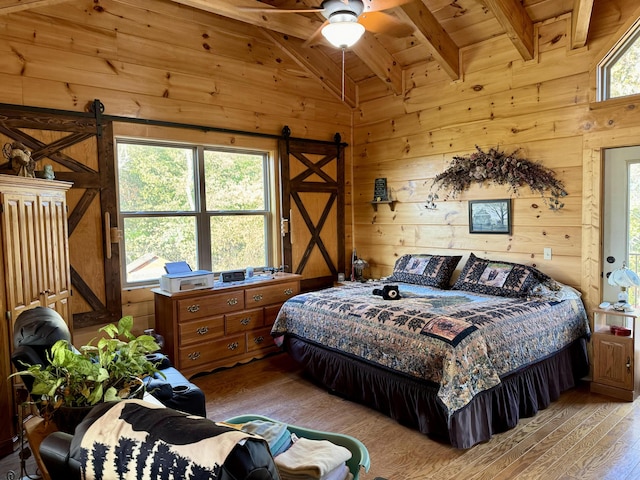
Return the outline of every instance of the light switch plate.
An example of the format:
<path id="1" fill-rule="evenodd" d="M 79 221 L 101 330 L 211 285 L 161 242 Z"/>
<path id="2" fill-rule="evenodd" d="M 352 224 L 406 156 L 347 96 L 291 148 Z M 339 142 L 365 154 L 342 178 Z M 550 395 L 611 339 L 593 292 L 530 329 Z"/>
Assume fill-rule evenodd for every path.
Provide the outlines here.
<path id="1" fill-rule="evenodd" d="M 547 260 L 551 260 L 552 258 L 552 250 L 550 247 L 546 247 L 545 249 L 544 247 L 544 259 Z"/>

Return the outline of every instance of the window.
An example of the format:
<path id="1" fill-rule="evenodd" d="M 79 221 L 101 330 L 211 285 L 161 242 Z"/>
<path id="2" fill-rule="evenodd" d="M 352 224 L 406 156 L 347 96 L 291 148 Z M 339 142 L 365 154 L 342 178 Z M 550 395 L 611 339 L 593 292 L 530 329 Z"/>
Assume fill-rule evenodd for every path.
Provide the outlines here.
<path id="1" fill-rule="evenodd" d="M 640 94 L 640 22 L 636 22 L 633 26 L 604 58 L 598 66 L 598 100 L 605 100 L 629 95 Z"/>
<path id="2" fill-rule="evenodd" d="M 194 270 L 203 269 L 218 272 L 233 269 L 244 269 L 249 266 L 259 269 L 271 264 L 271 231 L 270 184 L 267 152 L 223 149 L 205 146 L 190 146 L 141 142 L 121 139 L 117 143 L 118 185 L 119 211 L 123 233 L 124 254 L 122 259 L 125 285 L 155 283 L 164 272 L 165 262 L 186 261 Z"/>

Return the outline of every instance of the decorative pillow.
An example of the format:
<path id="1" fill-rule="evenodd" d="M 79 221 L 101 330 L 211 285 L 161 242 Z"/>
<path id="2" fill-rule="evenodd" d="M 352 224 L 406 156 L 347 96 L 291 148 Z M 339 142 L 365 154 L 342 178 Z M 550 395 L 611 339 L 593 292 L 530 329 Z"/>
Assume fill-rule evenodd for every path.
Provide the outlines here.
<path id="1" fill-rule="evenodd" d="M 449 288 L 449 282 L 450 278 L 462 256 L 423 255 L 419 254 L 409 254 L 401 256 L 395 263 L 393 274 L 386 280 L 415 284 L 435 287 L 444 289 Z"/>
<path id="2" fill-rule="evenodd" d="M 530 290 L 530 296 L 533 298 L 538 298 L 547 301 L 553 301 L 557 302 L 570 299 L 579 300 L 581 299 L 581 293 L 572 287 L 553 280 L 541 283 Z"/>
<path id="3" fill-rule="evenodd" d="M 507 297 L 525 297 L 529 295 L 531 290 L 542 282 L 547 282 L 551 278 L 535 268 L 521 264 L 478 258 L 472 252 L 459 277 L 451 289 Z"/>

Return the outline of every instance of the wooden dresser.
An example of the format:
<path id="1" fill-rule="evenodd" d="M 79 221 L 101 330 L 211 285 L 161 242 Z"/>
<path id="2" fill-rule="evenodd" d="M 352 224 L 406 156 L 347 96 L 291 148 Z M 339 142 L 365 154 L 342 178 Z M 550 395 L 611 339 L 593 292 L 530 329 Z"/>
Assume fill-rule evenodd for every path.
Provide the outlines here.
<path id="1" fill-rule="evenodd" d="M 226 284 L 216 282 L 215 288 L 172 293 L 157 288 L 152 290 L 154 294 L 156 331 L 165 338 L 164 351 L 180 371 L 188 377 L 200 372 L 208 372 L 220 367 L 227 367 L 261 357 L 277 349 L 270 334 L 271 327 L 283 302 L 300 292 L 300 274 L 277 273 L 271 278 Z"/>

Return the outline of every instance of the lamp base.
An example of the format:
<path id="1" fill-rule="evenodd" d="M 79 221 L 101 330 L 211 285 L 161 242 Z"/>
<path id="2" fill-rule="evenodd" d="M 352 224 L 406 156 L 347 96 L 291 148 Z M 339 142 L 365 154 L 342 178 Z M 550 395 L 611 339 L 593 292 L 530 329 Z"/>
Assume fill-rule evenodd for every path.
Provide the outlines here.
<path id="1" fill-rule="evenodd" d="M 624 312 L 628 312 L 633 310 L 633 307 L 628 302 L 622 301 L 618 301 L 612 305 L 612 309 L 618 311 Z"/>

